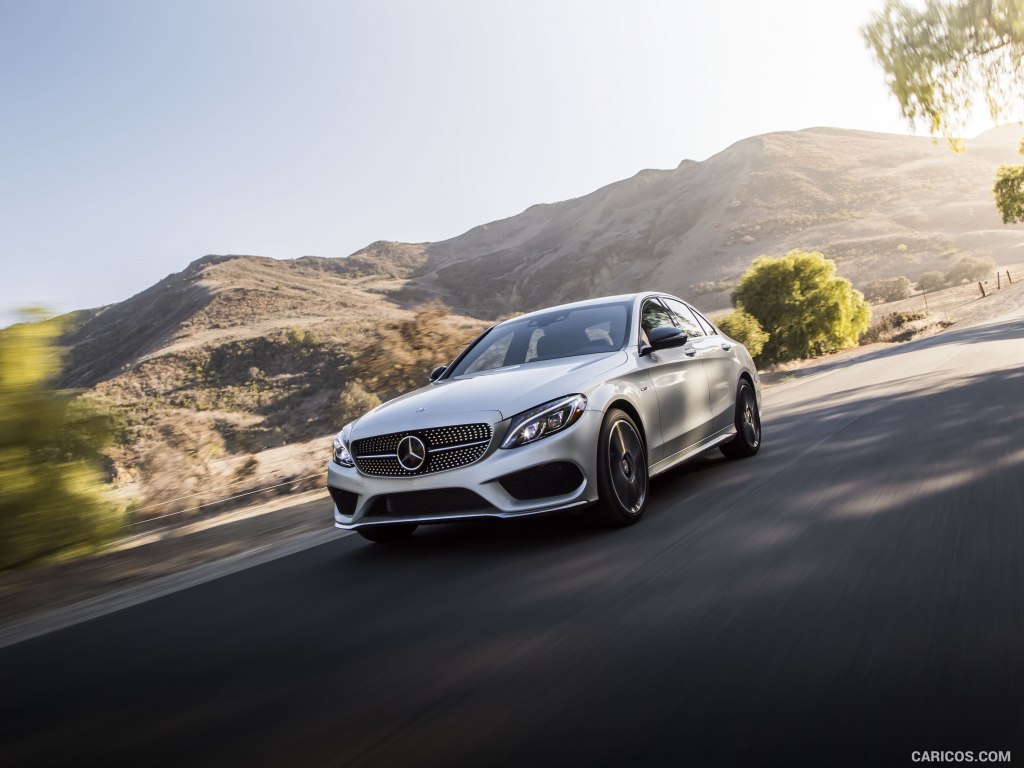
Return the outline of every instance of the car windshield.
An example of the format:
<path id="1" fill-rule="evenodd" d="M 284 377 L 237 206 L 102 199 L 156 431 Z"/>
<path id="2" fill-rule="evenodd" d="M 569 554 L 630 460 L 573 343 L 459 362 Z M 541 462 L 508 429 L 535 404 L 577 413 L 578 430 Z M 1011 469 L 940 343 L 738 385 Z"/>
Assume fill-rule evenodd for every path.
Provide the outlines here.
<path id="1" fill-rule="evenodd" d="M 458 376 L 545 360 L 616 351 L 624 346 L 628 332 L 630 302 L 621 302 L 577 308 L 558 309 L 542 314 L 509 321 L 495 327 L 479 340 L 459 362 L 450 376 Z"/>

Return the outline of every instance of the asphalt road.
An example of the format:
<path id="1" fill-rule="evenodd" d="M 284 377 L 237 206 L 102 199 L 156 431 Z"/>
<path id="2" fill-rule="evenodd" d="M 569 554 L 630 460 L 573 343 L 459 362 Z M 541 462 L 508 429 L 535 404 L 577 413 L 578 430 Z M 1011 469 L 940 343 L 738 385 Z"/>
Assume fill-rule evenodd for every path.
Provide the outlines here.
<path id="1" fill-rule="evenodd" d="M 0 651 L 0 764 L 308 764 L 375 766 L 528 765 L 910 765 L 912 750 L 1011 750 L 1014 765 L 1024 762 L 1024 317 L 948 333 L 773 389 L 767 400 L 764 448 L 754 459 L 732 462 L 713 457 L 655 481 L 652 503 L 642 524 L 616 532 L 589 529 L 574 518 L 427 528 L 399 546 L 372 545 L 352 536 Z"/>

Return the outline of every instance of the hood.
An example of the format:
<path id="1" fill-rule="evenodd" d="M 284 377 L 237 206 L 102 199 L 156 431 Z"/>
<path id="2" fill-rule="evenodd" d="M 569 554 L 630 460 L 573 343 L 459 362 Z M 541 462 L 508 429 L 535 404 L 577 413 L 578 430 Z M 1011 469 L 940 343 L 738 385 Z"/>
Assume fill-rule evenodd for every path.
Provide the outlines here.
<path id="1" fill-rule="evenodd" d="M 598 355 L 590 355 L 530 363 L 439 381 L 380 405 L 357 420 L 353 426 L 352 439 L 378 434 L 452 424 L 483 422 L 494 424 L 543 403 L 565 395 L 580 393 L 587 394 L 590 387 L 605 380 L 609 372 L 625 364 L 629 356 L 623 351 Z"/>

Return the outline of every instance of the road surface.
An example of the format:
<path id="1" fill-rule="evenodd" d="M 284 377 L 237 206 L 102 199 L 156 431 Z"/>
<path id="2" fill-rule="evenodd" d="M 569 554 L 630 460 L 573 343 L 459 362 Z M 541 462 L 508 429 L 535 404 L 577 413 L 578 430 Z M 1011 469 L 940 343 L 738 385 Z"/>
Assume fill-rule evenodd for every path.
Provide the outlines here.
<path id="1" fill-rule="evenodd" d="M 914 750 L 1011 750 L 1013 764 L 1024 764 L 1024 317 L 1019 316 L 902 346 L 769 391 L 762 453 L 749 460 L 708 459 L 654 481 L 652 502 L 642 524 L 615 532 L 589 529 L 574 518 L 427 528 L 398 546 L 371 545 L 353 536 L 0 650 L 0 764 L 472 766 L 595 765 L 909 765 Z"/>

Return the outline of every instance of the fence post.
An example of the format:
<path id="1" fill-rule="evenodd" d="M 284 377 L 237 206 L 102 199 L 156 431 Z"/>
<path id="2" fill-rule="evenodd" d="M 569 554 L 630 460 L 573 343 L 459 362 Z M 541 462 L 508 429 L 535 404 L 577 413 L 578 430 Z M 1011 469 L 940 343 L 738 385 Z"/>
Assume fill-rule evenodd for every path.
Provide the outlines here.
<path id="1" fill-rule="evenodd" d="M 927 292 L 923 290 L 922 294 L 924 301 L 926 313 L 927 315 L 929 312 L 929 310 L 927 298 Z"/>
<path id="2" fill-rule="evenodd" d="M 1001 290 L 1001 276 L 1000 272 L 997 271 L 997 290 Z"/>
<path id="3" fill-rule="evenodd" d="M 1009 284 L 1012 284 L 1012 278 L 1011 278 L 1009 270 L 1007 270 L 1006 273 L 1007 279 Z"/>
<path id="4" fill-rule="evenodd" d="M 981 297 L 986 297 L 986 293 L 982 281 L 978 281 L 978 286 L 981 292 Z"/>

